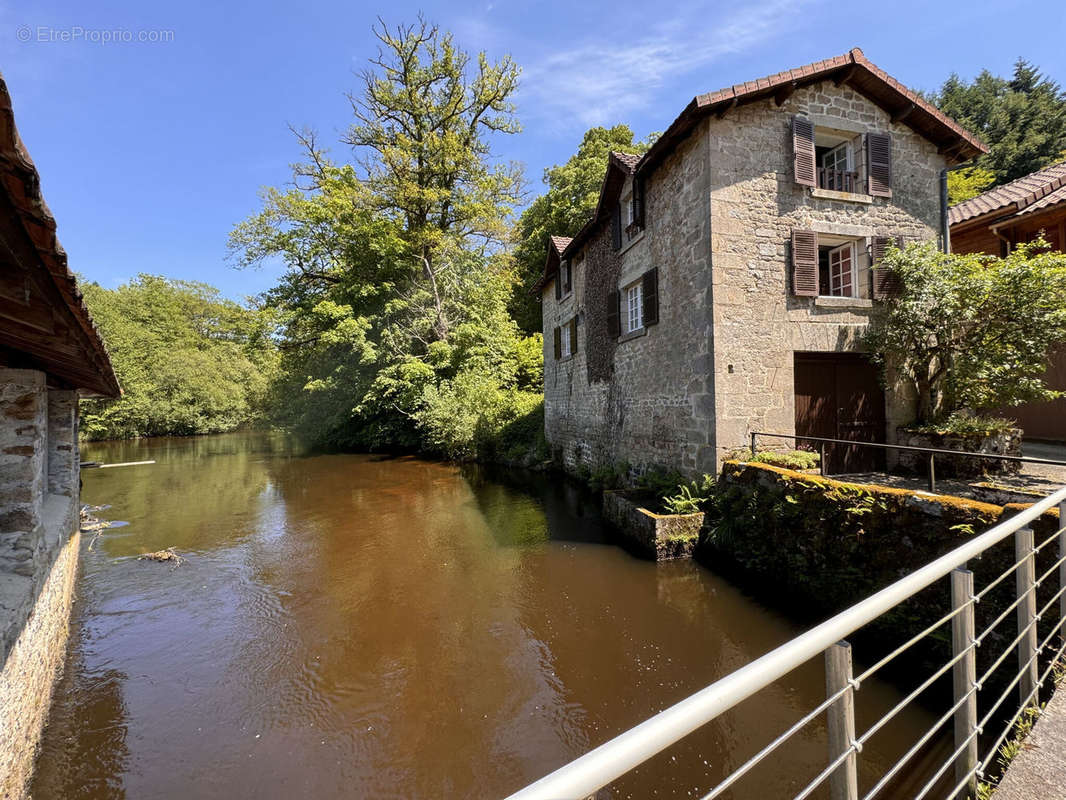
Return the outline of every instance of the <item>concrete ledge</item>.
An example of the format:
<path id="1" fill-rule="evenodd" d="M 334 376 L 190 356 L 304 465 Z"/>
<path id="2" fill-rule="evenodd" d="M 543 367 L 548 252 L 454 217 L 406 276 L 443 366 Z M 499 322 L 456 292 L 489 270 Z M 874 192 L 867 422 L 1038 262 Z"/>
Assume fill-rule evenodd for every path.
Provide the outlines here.
<path id="1" fill-rule="evenodd" d="M 816 198 L 833 200 L 865 204 L 872 204 L 874 199 L 871 195 L 866 194 L 816 188 L 811 189 L 811 195 Z"/>
<path id="2" fill-rule="evenodd" d="M 996 800 L 1066 800 L 1066 692 L 1060 688 L 1053 695 L 1028 736 L 1022 743 L 1021 751 L 1009 766 L 994 794 Z"/>
<path id="3" fill-rule="evenodd" d="M 641 553 L 656 560 L 668 560 L 691 557 L 695 549 L 704 520 L 704 514 L 700 512 L 680 515 L 656 514 L 640 505 L 640 493 L 617 490 L 603 492 L 603 516 L 619 530 L 627 542 L 636 546 Z"/>

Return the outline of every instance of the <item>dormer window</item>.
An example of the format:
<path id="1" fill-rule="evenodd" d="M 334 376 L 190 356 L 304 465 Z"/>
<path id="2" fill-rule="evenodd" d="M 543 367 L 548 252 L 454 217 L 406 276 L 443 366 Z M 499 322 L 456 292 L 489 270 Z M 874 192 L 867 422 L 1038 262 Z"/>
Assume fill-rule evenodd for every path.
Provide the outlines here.
<path id="1" fill-rule="evenodd" d="M 570 295 L 572 288 L 572 264 L 570 258 L 560 262 L 556 282 L 556 299 L 560 300 Z"/>

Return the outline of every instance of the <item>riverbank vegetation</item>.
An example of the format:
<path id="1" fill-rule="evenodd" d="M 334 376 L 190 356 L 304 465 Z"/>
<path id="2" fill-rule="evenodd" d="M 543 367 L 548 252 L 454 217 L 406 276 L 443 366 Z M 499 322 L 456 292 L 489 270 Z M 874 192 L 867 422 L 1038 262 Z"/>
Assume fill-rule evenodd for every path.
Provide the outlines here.
<path id="1" fill-rule="evenodd" d="M 270 259 L 286 266 L 279 284 L 266 294 L 266 304 L 281 314 L 281 372 L 274 394 L 285 401 L 275 407 L 275 421 L 319 444 L 340 448 L 415 449 L 457 459 L 472 458 L 481 450 L 510 449 L 505 433 L 532 428 L 541 411 L 542 341 L 539 335 L 524 336 L 507 310 L 514 279 L 507 247 L 513 211 L 523 195 L 520 167 L 491 158 L 492 141 L 520 131 L 512 101 L 520 70 L 509 57 L 493 63 L 482 53 L 472 58 L 436 27 L 422 21 L 412 26 L 375 29 L 381 50 L 360 78 L 360 92 L 350 95 L 354 119 L 339 143 L 351 152 L 349 160 L 333 155 L 310 130 L 297 133 L 304 159 L 293 167 L 292 186 L 264 191 L 261 211 L 235 227 L 229 242 L 235 264 L 248 268 Z"/>
<path id="2" fill-rule="evenodd" d="M 271 310 L 245 306 L 222 298 L 217 290 L 204 284 L 143 274 L 114 290 L 82 280 L 83 298 L 103 336 L 123 390 L 123 396 L 113 401 L 86 398 L 81 405 L 80 435 L 87 439 L 110 439 L 146 436 L 208 434 L 229 431 L 265 420 L 271 387 L 277 373 L 278 351 L 273 337 L 275 313 Z"/>
<path id="3" fill-rule="evenodd" d="M 645 153 L 656 135 L 638 139 L 627 125 L 591 128 L 571 158 L 543 171 L 544 192 L 515 217 L 526 198 L 522 167 L 493 156 L 498 144 L 521 131 L 513 102 L 521 70 L 508 56 L 496 61 L 461 50 L 451 35 L 421 19 L 414 25 L 374 29 L 380 46 L 350 97 L 353 120 L 330 149 L 312 130 L 293 130 L 301 155 L 288 184 L 262 190 L 260 210 L 234 227 L 229 240 L 230 261 L 239 269 L 281 263 L 285 269 L 276 286 L 249 305 L 232 304 L 208 286 L 143 276 L 114 291 L 89 284 L 86 299 L 105 336 L 126 394 L 117 403 L 86 402 L 81 431 L 88 439 L 219 432 L 259 423 L 292 430 L 312 445 L 343 449 L 415 450 L 451 458 L 533 463 L 548 458 L 543 431 L 543 345 L 539 301 L 530 293 L 545 262 L 548 234 L 573 235 L 586 223 L 596 203 L 609 152 Z M 919 389 L 937 408 L 923 408 L 922 421 L 939 424 L 961 409 L 1049 396 L 1037 379 L 1044 346 L 1057 325 L 1052 296 L 1029 303 L 1033 287 L 1047 288 L 1051 255 L 1028 250 L 1003 261 L 938 257 L 912 248 L 894 257 L 900 273 L 925 281 L 909 295 L 926 305 L 921 310 L 905 297 L 878 336 L 882 353 L 902 360 L 904 374 L 919 375 L 922 362 L 951 364 Z M 993 151 L 972 170 L 954 174 L 955 190 L 975 191 L 1051 162 L 1066 146 L 1066 100 L 1059 86 L 1022 61 L 1009 81 L 984 73 L 970 84 L 952 75 L 931 98 L 986 137 Z M 1021 306 L 1040 331 L 988 327 Z M 915 350 L 924 335 L 953 348 L 950 359 Z M 617 482 L 606 474 L 593 482 L 604 486 Z M 1038 323 L 1032 309 L 1048 307 Z"/>

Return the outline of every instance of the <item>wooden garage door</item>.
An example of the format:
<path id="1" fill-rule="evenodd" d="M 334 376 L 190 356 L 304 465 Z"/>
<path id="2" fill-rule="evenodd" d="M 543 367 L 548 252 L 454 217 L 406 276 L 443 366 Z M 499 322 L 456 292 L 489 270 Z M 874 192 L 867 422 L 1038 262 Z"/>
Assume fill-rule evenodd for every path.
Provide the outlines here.
<path id="1" fill-rule="evenodd" d="M 1017 420 L 1019 426 L 1024 430 L 1024 438 L 1060 442 L 1066 442 L 1066 398 L 1061 398 L 1053 401 L 1037 403 L 1027 403 L 1016 407 L 1000 409 L 998 413 Z M 1061 349 L 1052 357 L 1049 369 L 1043 378 L 1048 387 L 1061 391 L 1066 391 L 1066 349 Z"/>
<path id="2" fill-rule="evenodd" d="M 847 440 L 884 443 L 885 439 L 885 397 L 879 382 L 877 368 L 860 354 L 795 353 L 795 428 L 798 436 L 814 436 Z M 827 447 L 827 464 L 830 474 L 884 469 L 884 450 L 837 445 Z M 821 444 L 808 440 L 800 445 L 817 450 Z"/>

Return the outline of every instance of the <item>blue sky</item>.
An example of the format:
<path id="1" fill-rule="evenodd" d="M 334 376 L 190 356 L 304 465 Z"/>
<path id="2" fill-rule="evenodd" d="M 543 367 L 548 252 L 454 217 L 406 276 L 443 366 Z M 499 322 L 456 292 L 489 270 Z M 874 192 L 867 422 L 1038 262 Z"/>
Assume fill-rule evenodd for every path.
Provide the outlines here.
<path id="1" fill-rule="evenodd" d="M 276 271 L 237 271 L 225 262 L 225 240 L 232 225 L 257 209 L 259 187 L 285 183 L 299 151 L 287 126 L 311 126 L 332 143 L 351 118 L 346 93 L 376 46 L 369 29 L 379 13 L 391 24 L 413 20 L 419 10 L 455 35 L 461 47 L 498 57 L 510 53 L 525 71 L 517 101 L 524 132 L 495 142 L 499 157 L 524 162 L 531 195 L 541 191 L 542 168 L 567 159 L 589 125 L 627 122 L 639 136 L 665 128 L 693 95 L 862 47 L 868 57 L 911 88 L 934 89 L 953 70 L 968 78 L 983 68 L 1007 74 L 1018 55 L 1028 58 L 1061 83 L 1066 83 L 1066 7 L 1058 0 L 1029 0 L 1009 5 L 953 2 L 842 3 L 813 0 L 756 0 L 747 3 L 507 2 L 500 0 L 443 3 L 237 2 L 148 3 L 119 0 L 0 4 L 0 66 L 14 100 L 17 124 L 38 169 L 73 269 L 110 287 L 142 272 L 208 281 L 234 299 L 269 288 Z M 109 30 L 134 41 L 102 41 Z M 167 41 L 135 41 L 162 32 Z M 348 157 L 347 149 L 337 144 L 333 156 Z"/>

